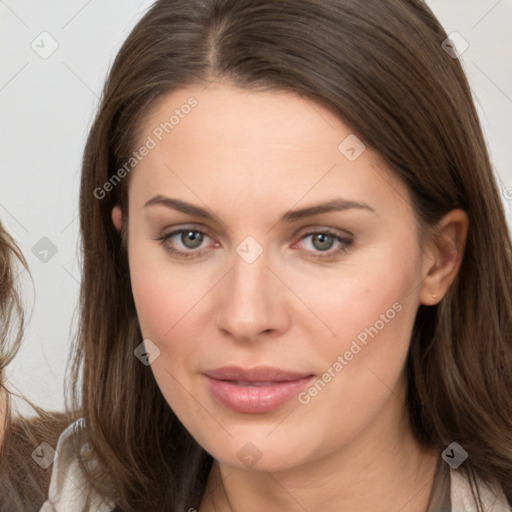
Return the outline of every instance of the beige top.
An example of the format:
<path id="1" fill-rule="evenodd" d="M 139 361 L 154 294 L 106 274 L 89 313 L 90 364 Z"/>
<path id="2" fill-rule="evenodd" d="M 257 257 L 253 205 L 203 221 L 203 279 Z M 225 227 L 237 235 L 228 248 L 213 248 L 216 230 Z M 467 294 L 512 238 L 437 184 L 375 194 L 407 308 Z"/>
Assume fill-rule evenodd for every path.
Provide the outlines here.
<path id="1" fill-rule="evenodd" d="M 463 472 L 457 469 L 453 469 L 441 458 L 436 473 L 430 498 L 428 512 L 477 512 L 477 508 L 474 500 L 469 481 Z M 477 478 L 478 486 L 482 503 L 484 507 L 484 512 L 510 512 L 512 509 L 509 505 L 504 494 L 501 489 L 492 489 L 485 483 L 481 479 Z"/>
<path id="2" fill-rule="evenodd" d="M 71 450 L 73 443 L 69 440 L 81 429 L 85 429 L 85 421 L 81 419 L 72 424 L 61 434 L 57 447 L 57 457 L 54 463 L 48 499 L 41 508 L 41 512 L 81 512 L 85 510 L 92 512 L 110 512 L 115 508 L 115 504 L 106 502 L 91 490 L 79 468 L 75 457 Z M 464 473 L 458 469 L 454 469 L 440 459 L 433 486 L 428 512 L 478 512 L 473 497 L 470 485 Z M 485 512 L 512 512 L 510 507 L 502 490 L 490 487 L 477 477 L 478 486 Z M 90 502 L 88 507 L 86 498 L 88 494 Z"/>

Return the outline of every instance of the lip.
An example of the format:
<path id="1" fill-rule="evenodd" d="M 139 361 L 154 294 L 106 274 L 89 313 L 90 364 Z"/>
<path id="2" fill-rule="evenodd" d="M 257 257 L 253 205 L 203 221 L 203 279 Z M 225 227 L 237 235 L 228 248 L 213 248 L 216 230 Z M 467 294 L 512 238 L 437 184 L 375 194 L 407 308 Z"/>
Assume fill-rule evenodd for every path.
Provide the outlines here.
<path id="1" fill-rule="evenodd" d="M 211 395 L 217 402 L 233 411 L 251 414 L 269 412 L 278 408 L 300 393 L 315 376 L 311 374 L 295 372 L 269 367 L 259 367 L 248 369 L 232 366 L 206 371 L 204 375 Z"/>

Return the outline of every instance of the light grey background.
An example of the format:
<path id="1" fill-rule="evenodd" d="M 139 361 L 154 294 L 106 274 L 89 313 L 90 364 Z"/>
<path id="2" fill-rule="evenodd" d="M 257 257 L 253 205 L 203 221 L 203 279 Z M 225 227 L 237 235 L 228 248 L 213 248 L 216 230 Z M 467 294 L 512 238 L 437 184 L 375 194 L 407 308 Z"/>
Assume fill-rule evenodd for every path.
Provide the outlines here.
<path id="1" fill-rule="evenodd" d="M 80 273 L 78 255 L 78 195 L 81 157 L 86 136 L 107 71 L 120 45 L 152 0 L 45 0 L 0 0 L 0 107 L 1 148 L 0 153 L 0 218 L 18 242 L 29 263 L 34 284 L 22 272 L 28 311 L 32 312 L 21 352 L 8 371 L 11 386 L 37 404 L 47 409 L 62 410 L 64 406 L 64 380 L 71 338 L 75 328 Z M 472 87 L 511 226 L 512 222 L 512 143 L 512 44 L 509 36 L 512 23 L 512 0 L 429 0 L 429 4 L 449 34 L 456 31 L 470 45 L 461 58 Z M 58 251 L 44 263 L 31 250 L 44 236 L 50 240 Z M 44 55 L 57 44 L 58 48 L 50 56 Z"/>

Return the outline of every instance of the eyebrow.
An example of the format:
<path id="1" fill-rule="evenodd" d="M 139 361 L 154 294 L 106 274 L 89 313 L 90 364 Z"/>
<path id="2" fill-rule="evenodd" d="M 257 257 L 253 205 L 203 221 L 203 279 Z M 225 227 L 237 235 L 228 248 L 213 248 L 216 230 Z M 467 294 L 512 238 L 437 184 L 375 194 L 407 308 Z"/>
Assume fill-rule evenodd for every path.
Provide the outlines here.
<path id="1" fill-rule="evenodd" d="M 324 203 L 301 209 L 291 210 L 282 215 L 278 223 L 291 223 L 309 217 L 330 212 L 343 211 L 353 209 L 361 209 L 369 211 L 376 214 L 375 210 L 369 205 L 363 202 L 358 202 L 341 198 L 336 198 Z M 160 205 L 188 214 L 201 218 L 211 220 L 215 220 L 215 216 L 205 209 L 177 199 L 166 197 L 161 195 L 157 195 L 144 204 L 144 208 L 155 205 Z"/>

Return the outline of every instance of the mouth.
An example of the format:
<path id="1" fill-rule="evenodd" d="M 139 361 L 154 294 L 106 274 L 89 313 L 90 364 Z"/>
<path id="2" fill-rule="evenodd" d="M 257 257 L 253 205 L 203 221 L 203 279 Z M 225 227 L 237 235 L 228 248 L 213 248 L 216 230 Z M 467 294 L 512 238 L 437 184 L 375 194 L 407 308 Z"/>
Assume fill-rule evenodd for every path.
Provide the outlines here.
<path id="1" fill-rule="evenodd" d="M 276 368 L 266 367 L 259 367 L 251 369 L 245 369 L 231 366 L 208 371 L 203 374 L 212 398 L 221 405 L 235 412 L 249 414 L 255 414 L 273 411 L 297 396 L 313 379 L 314 374 L 293 372 Z"/>

